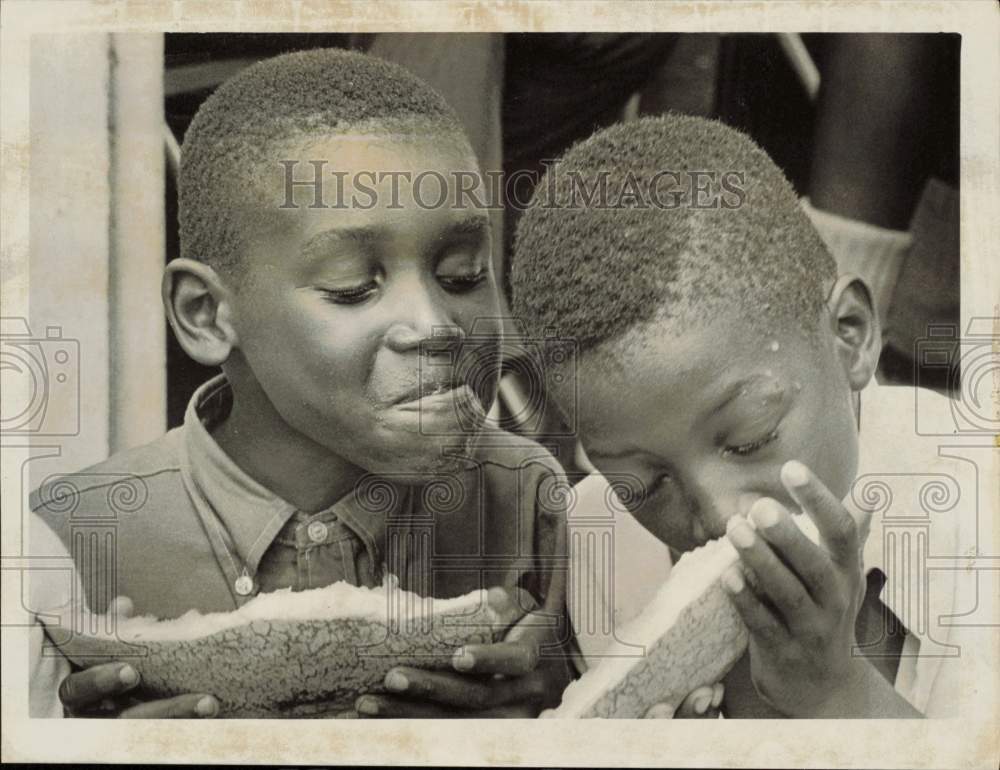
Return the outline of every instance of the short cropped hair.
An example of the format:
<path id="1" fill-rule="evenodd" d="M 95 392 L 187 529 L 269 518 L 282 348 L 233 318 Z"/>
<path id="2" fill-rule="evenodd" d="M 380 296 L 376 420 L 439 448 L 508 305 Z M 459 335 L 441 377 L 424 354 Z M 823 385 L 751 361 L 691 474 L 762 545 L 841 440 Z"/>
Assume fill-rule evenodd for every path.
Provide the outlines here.
<path id="1" fill-rule="evenodd" d="M 458 116 L 437 92 L 403 67 L 365 54 L 339 49 L 315 49 L 282 55 L 255 63 L 221 85 L 200 107 L 184 137 L 179 185 L 180 256 L 200 260 L 220 270 L 230 270 L 240 263 L 243 227 L 236 219 L 237 207 L 248 199 L 237 197 L 252 184 L 253 168 L 277 159 L 277 152 L 297 141 L 325 135 L 338 135 L 356 131 L 391 134 L 411 134 L 419 130 L 444 139 L 458 139 L 468 147 Z"/>
<path id="2" fill-rule="evenodd" d="M 749 323 L 797 320 L 805 328 L 816 329 L 825 300 L 824 284 L 837 276 L 835 263 L 802 209 L 793 188 L 772 160 L 747 136 L 715 120 L 670 114 L 615 125 L 576 145 L 548 169 L 518 225 L 512 262 L 512 311 L 532 334 L 572 338 L 581 352 L 617 338 L 636 327 L 667 317 L 682 324 L 708 319 L 724 306 L 745 313 Z"/>

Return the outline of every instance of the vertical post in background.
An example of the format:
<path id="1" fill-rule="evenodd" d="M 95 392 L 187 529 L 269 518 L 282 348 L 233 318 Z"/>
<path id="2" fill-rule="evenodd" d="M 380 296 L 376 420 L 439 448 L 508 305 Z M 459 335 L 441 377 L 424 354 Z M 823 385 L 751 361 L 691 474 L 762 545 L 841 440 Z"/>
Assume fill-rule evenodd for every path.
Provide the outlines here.
<path id="1" fill-rule="evenodd" d="M 164 432 L 166 425 L 166 329 L 159 295 L 165 248 L 165 213 L 164 204 L 165 170 L 163 135 L 163 34 L 113 34 L 110 40 L 110 172 L 111 186 L 109 271 L 110 289 L 110 451 L 115 452 L 153 440 Z"/>
<path id="2" fill-rule="evenodd" d="M 31 346 L 39 396 L 45 407 L 36 421 L 19 431 L 31 434 L 32 441 L 58 445 L 59 454 L 32 468 L 32 487 L 52 473 L 72 472 L 101 461 L 116 451 L 153 439 L 164 431 L 166 404 L 165 328 L 158 291 L 164 256 L 163 38 L 161 34 L 34 35 L 31 44 L 30 95 L 30 233 L 29 324 L 22 320 L 21 347 Z"/>
<path id="3" fill-rule="evenodd" d="M 45 409 L 38 423 L 25 427 L 33 444 L 53 445 L 59 452 L 30 466 L 32 488 L 52 473 L 74 471 L 105 459 L 110 452 L 109 286 L 110 156 L 108 108 L 110 95 L 110 36 L 106 34 L 33 35 L 30 54 L 30 158 L 28 323 L 23 324 L 25 338 L 35 341 L 33 366 L 40 372 L 35 385 Z M 71 342 L 78 356 L 65 356 Z"/>

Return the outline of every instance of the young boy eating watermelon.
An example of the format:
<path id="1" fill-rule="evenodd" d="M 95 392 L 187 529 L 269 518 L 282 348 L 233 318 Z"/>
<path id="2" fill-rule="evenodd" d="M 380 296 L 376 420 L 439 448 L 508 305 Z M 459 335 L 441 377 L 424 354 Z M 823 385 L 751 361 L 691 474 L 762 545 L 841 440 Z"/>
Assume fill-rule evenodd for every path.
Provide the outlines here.
<path id="1" fill-rule="evenodd" d="M 344 50 L 314 50 L 263 60 L 226 82 L 203 104 L 185 137 L 180 178 L 181 256 L 164 271 L 163 299 L 170 326 L 187 355 L 224 373 L 196 391 L 182 426 L 149 445 L 123 452 L 92 468 L 45 484 L 31 496 L 35 527 L 54 534 L 75 557 L 90 611 L 106 613 L 113 593 L 128 596 L 135 613 L 173 619 L 190 610 L 228 613 L 264 591 L 313 589 L 340 581 L 371 588 L 395 573 L 405 589 L 445 599 L 492 586 L 525 588 L 552 619 L 562 617 L 563 583 L 540 559 L 560 556 L 563 520 L 557 505 L 539 504 L 561 473 L 553 458 L 537 444 L 482 426 L 497 386 L 498 306 L 487 210 L 454 203 L 458 187 L 480 179 L 477 161 L 455 114 L 433 90 L 398 66 Z M 458 650 L 451 673 L 396 669 L 386 677 L 387 694 L 361 697 L 352 713 L 364 716 L 535 714 L 565 686 L 570 670 L 558 656 L 539 656 L 539 647 L 559 647 L 551 626 L 523 623 L 502 643 Z M 88 713 L 105 698 L 138 691 L 136 670 L 118 662 L 72 673 L 66 660 L 45 658 L 37 678 L 58 685 L 62 701 L 32 702 L 33 714 Z M 108 516 L 111 485 L 125 477 L 146 495 L 139 509 L 118 519 L 114 554 L 91 564 L 72 543 L 73 519 Z M 155 703 L 132 704 L 124 716 L 213 716 L 218 707 L 211 693 L 194 693 Z M 67 480 L 74 485 L 72 517 L 64 504 Z"/>
<path id="2" fill-rule="evenodd" d="M 860 472 L 924 473 L 913 443 L 897 445 L 894 438 L 913 435 L 913 392 L 874 386 L 873 379 L 881 345 L 879 325 L 866 286 L 849 276 L 837 276 L 835 265 L 778 167 L 750 139 L 718 122 L 673 115 L 613 126 L 574 147 L 548 171 L 518 227 L 512 277 L 514 311 L 531 332 L 547 329 L 576 339 L 576 354 L 553 356 L 549 384 L 557 401 L 571 404 L 586 456 L 600 472 L 636 481 L 624 497 L 632 515 L 677 554 L 726 535 L 742 561 L 722 578 L 750 633 L 749 653 L 725 680 L 725 708 L 730 716 L 915 717 L 928 707 L 932 658 L 918 655 L 921 643 L 933 644 L 918 618 L 898 600 L 909 577 L 881 560 L 880 543 L 864 551 L 870 513 L 845 500 Z M 935 518 L 936 543 L 953 543 L 957 520 L 951 515 Z M 818 545 L 803 534 L 789 515 L 800 510 L 813 519 L 821 535 Z M 576 371 L 574 392 L 559 384 L 559 359 Z M 632 560 L 616 568 L 635 582 L 645 566 Z"/>

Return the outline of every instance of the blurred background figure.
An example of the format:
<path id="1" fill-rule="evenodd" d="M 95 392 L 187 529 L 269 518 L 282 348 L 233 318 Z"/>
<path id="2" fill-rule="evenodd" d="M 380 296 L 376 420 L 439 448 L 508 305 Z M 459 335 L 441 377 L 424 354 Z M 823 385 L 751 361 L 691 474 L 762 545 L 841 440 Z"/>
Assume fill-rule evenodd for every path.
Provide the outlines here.
<path id="1" fill-rule="evenodd" d="M 884 378 L 912 383 L 915 343 L 928 335 L 930 325 L 959 327 L 959 214 L 958 201 L 959 91 L 958 87 L 959 39 L 952 35 L 837 35 L 828 40 L 816 119 L 807 209 L 843 271 L 855 272 L 869 281 L 882 322 L 885 346 L 880 364 Z M 926 373 L 921 382 L 947 391 L 953 383 Z"/>

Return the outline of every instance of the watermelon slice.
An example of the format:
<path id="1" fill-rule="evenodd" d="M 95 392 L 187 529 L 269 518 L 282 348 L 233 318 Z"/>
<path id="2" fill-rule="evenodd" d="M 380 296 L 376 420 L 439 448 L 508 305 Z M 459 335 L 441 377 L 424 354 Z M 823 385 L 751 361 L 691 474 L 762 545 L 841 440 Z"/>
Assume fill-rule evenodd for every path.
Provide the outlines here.
<path id="1" fill-rule="evenodd" d="M 350 709 L 359 694 L 383 692 L 382 682 L 389 669 L 402 665 L 433 669 L 449 669 L 452 654 L 462 645 L 493 642 L 534 603 L 526 592 L 493 588 L 450 599 L 429 599 L 400 589 L 394 580 L 374 590 L 342 583 L 296 593 L 286 589 L 258 596 L 233 612 L 202 614 L 193 610 L 174 620 L 158 620 L 149 616 L 118 619 L 84 613 L 74 625 L 86 634 L 61 626 L 48 626 L 47 633 L 52 644 L 74 663 L 85 668 L 112 661 L 128 662 L 140 673 L 143 695 L 157 699 L 195 691 L 212 694 L 219 700 L 221 717 L 294 717 L 325 716 Z"/>
<path id="2" fill-rule="evenodd" d="M 737 610 L 720 584 L 721 575 L 740 560 L 736 550 L 726 538 L 720 538 L 684 554 L 673 567 L 666 581 L 639 615 L 624 625 L 598 663 L 565 689 L 560 706 L 543 716 L 558 718 L 642 718 L 653 705 L 665 703 L 678 707 L 689 694 L 699 687 L 718 683 L 743 655 L 748 643 L 748 632 Z M 808 516 L 797 515 L 792 518 L 815 543 L 819 533 Z M 642 645 L 643 654 L 637 654 L 635 644 Z M 630 643 L 617 642 L 617 636 Z"/>

